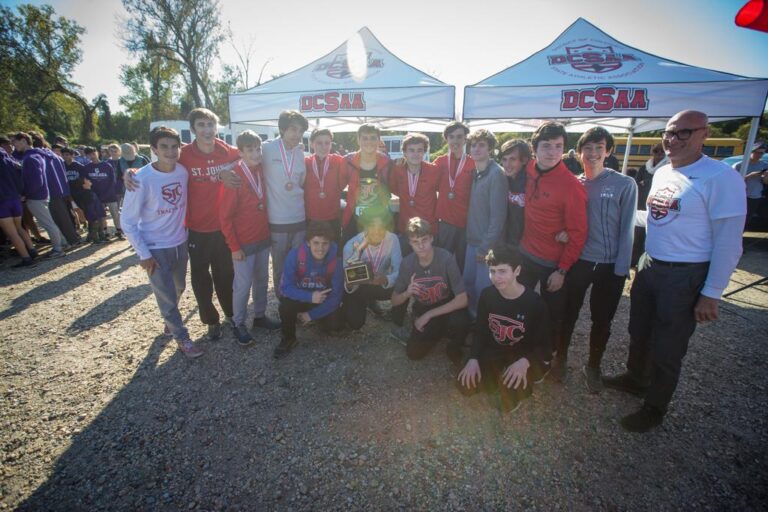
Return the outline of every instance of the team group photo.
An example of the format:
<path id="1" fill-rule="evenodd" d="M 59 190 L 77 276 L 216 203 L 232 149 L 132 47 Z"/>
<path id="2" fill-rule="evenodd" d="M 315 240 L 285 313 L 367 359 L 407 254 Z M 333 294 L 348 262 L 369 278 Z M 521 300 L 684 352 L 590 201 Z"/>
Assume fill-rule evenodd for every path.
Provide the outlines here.
<path id="1" fill-rule="evenodd" d="M 229 6 L 211 2 L 162 18 L 188 2 L 122 0 L 117 24 L 146 39 L 123 39 L 126 51 L 147 55 L 147 67 L 123 65 L 124 84 L 138 92 L 156 77 L 189 89 L 180 105 L 159 106 L 178 92 L 149 88 L 144 118 L 123 95 L 124 112 L 110 113 L 106 98 L 85 107 L 79 136 L 47 112 L 77 112 L 76 90 L 63 102 L 70 78 L 21 73 L 21 64 L 62 50 L 34 49 L 46 37 L 77 43 L 84 30 L 44 5 L 3 6 L 12 65 L 5 83 L 31 101 L 2 104 L 0 191 L 3 401 L 1 506 L 19 510 L 354 510 L 362 509 L 533 510 L 761 509 L 768 479 L 765 409 L 766 279 L 768 216 L 768 131 L 764 119 L 768 80 L 689 65 L 640 49 L 642 43 L 579 17 L 543 49 L 461 90 L 405 62 L 364 27 L 335 50 L 307 64 L 319 52 L 305 47 L 303 65 L 249 84 L 254 47 L 238 49 L 233 30 L 212 25 Z M 192 66 L 161 28 L 197 22 L 233 48 L 245 73 L 235 89 L 210 89 L 209 72 Z M 731 7 L 737 29 L 766 44 L 768 17 Z M 52 23 L 48 37 L 17 28 L 24 19 Z M 52 90 L 34 100 L 35 88 Z"/>

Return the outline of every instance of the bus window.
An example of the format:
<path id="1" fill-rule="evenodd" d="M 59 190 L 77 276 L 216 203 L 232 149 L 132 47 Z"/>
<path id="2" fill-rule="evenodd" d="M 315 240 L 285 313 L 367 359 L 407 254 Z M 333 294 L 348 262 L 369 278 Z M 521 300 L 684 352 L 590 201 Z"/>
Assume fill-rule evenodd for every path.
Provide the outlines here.
<path id="1" fill-rule="evenodd" d="M 188 144 L 192 142 L 191 135 L 191 133 L 189 129 L 182 129 L 181 131 L 181 135 L 182 143 Z"/>
<path id="2" fill-rule="evenodd" d="M 734 154 L 734 147 L 732 146 L 721 146 L 717 148 L 717 153 L 715 154 L 719 157 L 724 157 L 722 158 L 733 156 Z"/>
<path id="3" fill-rule="evenodd" d="M 640 155 L 649 156 L 651 153 L 651 145 L 647 145 L 643 144 L 645 145 L 640 145 L 638 150 L 636 154 Z"/>
<path id="4" fill-rule="evenodd" d="M 625 153 L 626 149 L 626 145 L 624 144 L 618 144 L 620 145 L 616 145 L 614 154 L 619 154 L 623 155 Z"/>
<path id="5" fill-rule="evenodd" d="M 702 149 L 702 152 L 706 155 L 711 157 L 715 156 L 715 146 L 709 145 L 704 145 Z"/>
<path id="6" fill-rule="evenodd" d="M 389 144 L 389 153 L 398 152 L 400 152 L 401 142 L 400 140 L 390 140 L 388 146 Z"/>

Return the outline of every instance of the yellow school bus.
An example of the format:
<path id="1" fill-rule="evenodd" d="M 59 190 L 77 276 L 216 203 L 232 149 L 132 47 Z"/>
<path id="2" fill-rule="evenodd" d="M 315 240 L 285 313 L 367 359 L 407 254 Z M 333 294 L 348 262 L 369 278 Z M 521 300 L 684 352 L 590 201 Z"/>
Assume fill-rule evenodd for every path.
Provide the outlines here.
<path id="1" fill-rule="evenodd" d="M 741 139 L 735 138 L 709 138 L 704 142 L 703 152 L 710 157 L 717 159 L 743 154 L 744 143 Z M 646 162 L 651 156 L 651 150 L 654 145 L 661 142 L 661 137 L 633 137 L 630 153 L 628 167 L 638 168 Z M 619 162 L 623 162 L 624 154 L 626 150 L 626 145 L 627 137 L 615 137 L 615 149 L 614 153 Z"/>

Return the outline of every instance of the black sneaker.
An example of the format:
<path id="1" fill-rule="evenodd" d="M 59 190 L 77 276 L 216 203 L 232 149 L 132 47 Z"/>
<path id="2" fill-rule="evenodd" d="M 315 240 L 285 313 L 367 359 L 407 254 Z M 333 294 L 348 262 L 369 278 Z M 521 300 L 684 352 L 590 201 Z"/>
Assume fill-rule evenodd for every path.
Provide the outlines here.
<path id="1" fill-rule="evenodd" d="M 255 342 L 252 336 L 245 325 L 234 326 L 234 333 L 236 338 L 239 345 L 245 347 L 249 346 Z"/>
<path id="2" fill-rule="evenodd" d="M 208 325 L 207 332 L 207 336 L 209 340 L 214 341 L 220 339 L 222 334 L 221 323 L 213 324 Z"/>
<path id="3" fill-rule="evenodd" d="M 643 397 L 647 390 L 647 386 L 643 386 L 637 383 L 633 377 L 628 373 L 624 373 L 613 377 L 602 377 L 602 382 L 605 387 L 628 393 L 639 397 Z"/>
<path id="4" fill-rule="evenodd" d="M 273 330 L 277 330 L 281 328 L 281 322 L 270 318 L 267 316 L 262 317 L 253 319 L 253 328 L 260 328 L 272 331 Z"/>
<path id="5" fill-rule="evenodd" d="M 664 414 L 654 407 L 645 403 L 639 410 L 622 418 L 620 424 L 628 432 L 644 433 L 649 431 L 658 426 L 663 422 Z"/>
<path id="6" fill-rule="evenodd" d="M 28 258 L 22 258 L 22 260 L 18 263 L 12 266 L 12 268 L 16 269 L 21 268 L 34 266 L 36 264 L 35 263 L 31 257 L 26 257 Z"/>
<path id="7" fill-rule="evenodd" d="M 585 377 L 586 386 L 589 392 L 593 394 L 598 394 L 602 391 L 603 387 L 601 369 L 599 368 L 593 368 L 588 366 L 584 366 L 582 370 Z"/>
<path id="8" fill-rule="evenodd" d="M 280 359 L 286 357 L 292 350 L 297 344 L 297 338 L 282 338 L 281 341 L 275 349 L 274 348 L 273 357 L 276 359 Z"/>

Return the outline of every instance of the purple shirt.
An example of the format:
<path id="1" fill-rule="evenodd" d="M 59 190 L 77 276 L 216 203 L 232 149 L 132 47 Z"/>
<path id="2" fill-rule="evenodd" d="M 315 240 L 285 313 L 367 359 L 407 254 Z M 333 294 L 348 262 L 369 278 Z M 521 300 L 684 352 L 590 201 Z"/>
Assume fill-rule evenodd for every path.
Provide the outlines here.
<path id="1" fill-rule="evenodd" d="M 82 174 L 83 177 L 88 179 L 92 184 L 91 190 L 95 193 L 102 203 L 117 202 L 116 187 L 116 182 L 115 173 L 112 165 L 105 161 L 97 163 L 89 163 L 85 165 Z"/>

